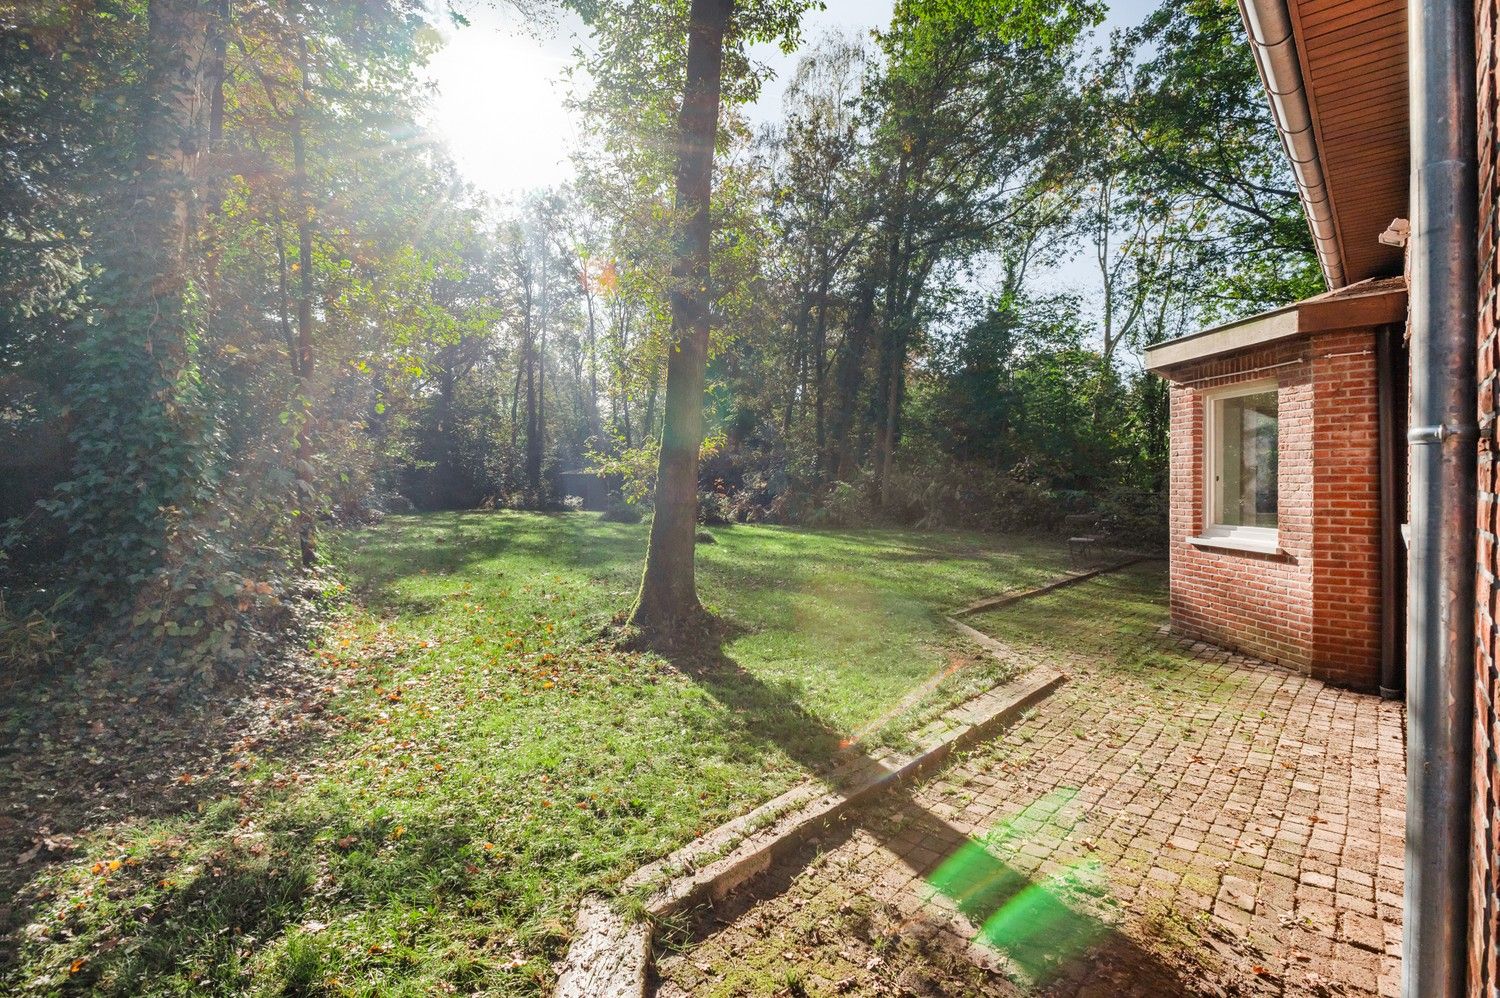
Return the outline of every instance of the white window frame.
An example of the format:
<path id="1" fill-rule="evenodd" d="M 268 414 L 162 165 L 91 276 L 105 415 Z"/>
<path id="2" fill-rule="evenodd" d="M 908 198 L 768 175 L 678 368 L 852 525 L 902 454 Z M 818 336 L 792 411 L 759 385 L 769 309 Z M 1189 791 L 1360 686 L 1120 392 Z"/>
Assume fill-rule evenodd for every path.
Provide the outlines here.
<path id="1" fill-rule="evenodd" d="M 1244 383 L 1205 392 L 1202 397 L 1204 407 L 1203 468 L 1204 525 L 1200 536 L 1188 538 L 1189 543 L 1202 546 L 1271 554 L 1280 553 L 1279 527 L 1264 527 L 1229 525 L 1221 522 L 1221 498 L 1217 484 L 1221 477 L 1223 456 L 1217 432 L 1217 412 L 1223 400 L 1274 391 L 1277 396 L 1278 424 L 1278 449 L 1280 429 L 1280 385 L 1276 379 Z"/>

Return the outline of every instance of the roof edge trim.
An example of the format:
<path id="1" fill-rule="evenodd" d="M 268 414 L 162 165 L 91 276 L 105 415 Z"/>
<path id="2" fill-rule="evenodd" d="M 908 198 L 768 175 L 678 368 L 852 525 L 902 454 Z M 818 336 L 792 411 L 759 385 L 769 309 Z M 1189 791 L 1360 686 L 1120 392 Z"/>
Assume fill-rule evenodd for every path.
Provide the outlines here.
<path id="1" fill-rule="evenodd" d="M 1281 142 L 1293 169 L 1298 191 L 1314 242 L 1321 269 L 1330 288 L 1338 289 L 1347 282 L 1335 221 L 1302 75 L 1291 17 L 1285 0 L 1239 0 L 1240 10 Z"/>
<path id="2" fill-rule="evenodd" d="M 1397 325 L 1405 322 L 1408 292 L 1403 278 L 1390 279 L 1369 279 L 1333 292 L 1328 292 L 1252 316 L 1148 346 L 1143 353 L 1147 371 L 1164 376 L 1173 367 L 1293 337 L 1360 328 Z"/>

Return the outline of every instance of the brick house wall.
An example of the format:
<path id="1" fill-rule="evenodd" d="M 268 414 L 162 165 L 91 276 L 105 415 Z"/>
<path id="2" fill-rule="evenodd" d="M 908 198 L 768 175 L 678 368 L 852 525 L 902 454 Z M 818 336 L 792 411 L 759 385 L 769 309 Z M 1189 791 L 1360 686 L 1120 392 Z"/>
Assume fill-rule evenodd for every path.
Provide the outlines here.
<path id="1" fill-rule="evenodd" d="M 1500 186 L 1496 160 L 1497 102 L 1496 65 L 1497 33 L 1496 0 L 1479 0 L 1476 4 L 1477 114 L 1479 198 L 1478 265 L 1479 293 L 1477 334 L 1479 395 L 1477 402 L 1481 430 L 1478 454 L 1478 514 L 1473 818 L 1471 859 L 1470 994 L 1491 996 L 1500 991 L 1500 911 L 1496 911 L 1500 887 L 1500 788 L 1496 787 L 1497 747 L 1500 743 L 1500 680 L 1497 674 L 1497 577 L 1500 573 L 1496 539 L 1500 529 L 1500 456 L 1493 441 L 1497 403 L 1497 363 L 1500 359 L 1500 345 L 1496 338 L 1497 274 L 1500 270 L 1500 240 L 1497 236 L 1497 205 Z"/>
<path id="2" fill-rule="evenodd" d="M 1378 684 L 1380 620 L 1378 454 L 1374 330 L 1364 329 L 1297 338 L 1183 364 L 1169 371 L 1171 416 L 1170 594 L 1173 629 L 1350 687 L 1372 689 Z M 1278 387 L 1279 473 L 1278 555 L 1197 546 L 1187 541 L 1205 528 L 1205 396 L 1216 389 L 1273 379 Z"/>
<path id="3" fill-rule="evenodd" d="M 1381 614 L 1379 461 L 1378 440 L 1378 392 L 1374 336 L 1388 334 L 1365 330 L 1318 337 L 1312 345 L 1314 394 L 1313 559 L 1315 567 L 1312 614 L 1314 671 L 1323 678 L 1343 686 L 1368 689 L 1378 686 Z"/>

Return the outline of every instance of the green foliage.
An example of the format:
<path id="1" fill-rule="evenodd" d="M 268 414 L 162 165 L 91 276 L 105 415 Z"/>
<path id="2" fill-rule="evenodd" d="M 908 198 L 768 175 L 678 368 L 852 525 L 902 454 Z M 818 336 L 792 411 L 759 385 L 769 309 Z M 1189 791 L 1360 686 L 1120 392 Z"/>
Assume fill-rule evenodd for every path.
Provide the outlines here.
<path id="1" fill-rule="evenodd" d="M 575 183 L 497 209 L 481 203 L 418 132 L 424 90 L 413 82 L 437 43 L 428 10 L 408 0 L 324 5 L 235 0 L 223 7 L 165 0 L 154 22 L 140 2 L 21 6 L 1 39 L 0 139 L 17 168 L 0 172 L 0 423 L 8 592 L 26 609 L 65 588 L 78 593 L 59 613 L 69 660 L 109 657 L 201 675 L 244 669 L 301 626 L 322 584 L 300 566 L 300 542 L 321 529 L 372 522 L 390 509 L 556 507 L 558 475 L 593 467 L 621 478 L 624 503 L 642 510 L 655 487 L 673 287 L 675 118 L 685 67 L 687 0 L 569 1 L 593 32 L 580 63 L 598 84 L 576 98 L 588 131 Z M 1143 534 L 1166 482 L 1166 393 L 1130 362 L 1140 345 L 1309 292 L 1319 281 L 1300 208 L 1231 2 L 1166 4 L 1100 54 L 1086 51 L 1080 33 L 1099 22 L 1099 3 L 902 2 L 877 36 L 813 39 L 789 85 L 782 120 L 757 136 L 742 110 L 766 79 L 753 45 L 797 46 L 805 0 L 738 2 L 729 34 L 711 216 L 711 333 L 699 510 L 707 522 L 917 523 L 1042 530 L 1086 506 Z M 1041 271 L 1081 251 L 1098 260 L 1100 300 L 1042 290 Z M 186 104 L 169 76 L 202 93 Z"/>
<path id="2" fill-rule="evenodd" d="M 7 681 L 14 682 L 18 676 L 48 671 L 58 663 L 63 651 L 63 637 L 60 622 L 71 594 L 65 593 L 55 599 L 46 608 L 33 608 L 23 611 L 7 603 L 4 591 L 0 589 L 0 661 L 6 664 Z"/>
<path id="3" fill-rule="evenodd" d="M 1102 77 L 1115 88 L 1106 99 L 1122 140 L 1118 155 L 1137 212 L 1168 216 L 1166 236 L 1180 253 L 1180 267 L 1159 281 L 1186 288 L 1193 315 L 1201 322 L 1233 318 L 1316 294 L 1324 288 L 1290 166 L 1275 134 L 1264 90 L 1244 33 L 1239 6 L 1231 0 L 1192 0 L 1161 5 L 1140 27 L 1116 38 L 1113 65 Z"/>
<path id="4" fill-rule="evenodd" d="M 1083 31 L 1100 23 L 1108 7 L 1100 0 L 1067 0 L 1061 3 L 1038 0 L 900 0 L 893 12 L 893 32 L 907 34 L 925 59 L 939 57 L 943 46 L 950 43 L 955 34 L 973 33 L 1004 42 L 1046 49 L 1066 49 L 1072 45 Z"/>
<path id="5" fill-rule="evenodd" d="M 414 73 L 431 48 L 422 19 L 407 0 L 358 5 L 294 5 L 283 12 L 258 3 L 152 5 L 125 4 L 28 5 L 0 41 L 21 69 L 3 88 L 6 148 L 28 157 L 21 174 L 5 173 L 0 239 L 24 242 L 39 262 L 10 280 L 18 307 L 2 314 L 4 368 L 22 372 L 3 409 L 7 431 L 67 443 L 17 452 L 39 474 L 4 489 L 4 515 L 21 514 L 8 531 L 6 577 L 17 593 L 66 585 L 78 591 L 66 614 L 74 660 L 107 654 L 212 677 L 216 668 L 241 671 L 286 635 L 306 602 L 295 550 L 306 525 L 365 518 L 382 488 L 412 412 L 425 409 L 423 372 L 461 345 L 490 334 L 496 318 L 481 220 L 446 165 L 423 146 L 392 140 L 415 132 Z M 311 291 L 306 328 L 297 313 L 304 275 Z"/>
<path id="6" fill-rule="evenodd" d="M 600 514 L 600 521 L 611 523 L 636 524 L 641 522 L 643 515 L 639 507 L 625 502 L 618 502 L 612 504 Z"/>
<path id="7" fill-rule="evenodd" d="M 622 483 L 622 499 L 625 504 L 636 507 L 648 506 L 654 493 L 658 460 L 659 442 L 654 439 L 639 447 L 622 449 L 613 454 L 591 454 L 590 471 L 605 476 L 620 476 Z"/>

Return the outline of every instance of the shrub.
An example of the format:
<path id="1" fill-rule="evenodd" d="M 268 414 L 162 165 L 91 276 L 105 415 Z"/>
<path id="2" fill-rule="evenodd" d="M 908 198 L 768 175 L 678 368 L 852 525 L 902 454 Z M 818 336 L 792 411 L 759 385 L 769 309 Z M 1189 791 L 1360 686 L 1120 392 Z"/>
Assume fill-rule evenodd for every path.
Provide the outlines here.
<path id="1" fill-rule="evenodd" d="M 1161 493 L 1121 488 L 1106 491 L 1098 503 L 1099 522 L 1111 540 L 1120 545 L 1140 550 L 1150 551 L 1163 549 L 1167 542 L 1167 497 Z"/>
<path id="2" fill-rule="evenodd" d="M 607 509 L 601 513 L 599 518 L 601 522 L 607 522 L 633 524 L 641 522 L 643 515 L 640 509 L 634 505 L 621 501 L 613 504 Z"/>
<path id="3" fill-rule="evenodd" d="M 7 605 L 4 590 L 0 588 L 0 659 L 9 669 L 23 673 L 40 672 L 53 666 L 61 655 L 63 642 L 62 631 L 56 620 L 68 598 L 67 593 L 60 597 L 46 610 L 34 609 L 23 613 Z"/>
<path id="4" fill-rule="evenodd" d="M 868 497 L 867 489 L 864 485 L 840 481 L 833 484 L 824 499 L 823 505 L 810 519 L 813 524 L 841 527 L 851 527 L 867 525 L 875 521 L 876 517 L 874 508 Z"/>
<path id="5" fill-rule="evenodd" d="M 594 452 L 589 455 L 588 470 L 596 474 L 607 476 L 621 476 L 623 496 L 626 502 L 636 505 L 650 505 L 655 491 L 659 442 L 653 439 L 641 446 L 614 454 Z"/>
<path id="6" fill-rule="evenodd" d="M 710 525 L 722 525 L 736 521 L 736 507 L 729 495 L 724 490 L 723 482 L 718 482 L 712 491 L 700 491 L 698 499 L 698 508 L 697 519 L 699 523 Z"/>

